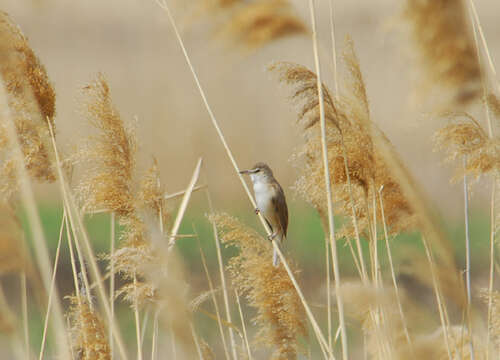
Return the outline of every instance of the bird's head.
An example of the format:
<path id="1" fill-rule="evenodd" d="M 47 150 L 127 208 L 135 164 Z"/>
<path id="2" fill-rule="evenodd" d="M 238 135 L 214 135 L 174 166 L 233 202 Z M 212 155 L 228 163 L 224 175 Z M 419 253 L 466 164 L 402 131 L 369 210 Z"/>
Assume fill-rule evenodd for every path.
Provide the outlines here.
<path id="1" fill-rule="evenodd" d="M 255 164 L 251 169 L 240 171 L 240 174 L 248 174 L 253 182 L 264 181 L 268 181 L 272 179 L 273 179 L 273 173 L 269 166 L 262 162 L 258 162 L 260 163 Z"/>

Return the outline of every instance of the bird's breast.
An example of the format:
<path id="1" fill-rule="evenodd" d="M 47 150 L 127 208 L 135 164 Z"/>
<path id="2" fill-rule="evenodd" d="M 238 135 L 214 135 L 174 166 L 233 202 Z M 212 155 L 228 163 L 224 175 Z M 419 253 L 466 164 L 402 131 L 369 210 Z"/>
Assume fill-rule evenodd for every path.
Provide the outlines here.
<path id="1" fill-rule="evenodd" d="M 265 215 L 271 211 L 272 206 L 273 188 L 268 185 L 264 183 L 260 182 L 256 182 L 254 185 L 254 191 L 257 204 L 260 211 Z"/>

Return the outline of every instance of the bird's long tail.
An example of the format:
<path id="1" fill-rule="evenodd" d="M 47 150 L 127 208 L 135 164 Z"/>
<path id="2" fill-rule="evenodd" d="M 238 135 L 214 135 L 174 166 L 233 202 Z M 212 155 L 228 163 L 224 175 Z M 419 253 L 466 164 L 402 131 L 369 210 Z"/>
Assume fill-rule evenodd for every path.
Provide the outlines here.
<path id="1" fill-rule="evenodd" d="M 273 245 L 273 265 L 276 267 L 278 267 L 280 263 L 280 259 L 279 255 L 277 251 Z M 275 241 L 276 244 L 279 248 L 281 252 L 282 249 L 282 242 L 283 238 L 281 237 L 277 237 Z"/>

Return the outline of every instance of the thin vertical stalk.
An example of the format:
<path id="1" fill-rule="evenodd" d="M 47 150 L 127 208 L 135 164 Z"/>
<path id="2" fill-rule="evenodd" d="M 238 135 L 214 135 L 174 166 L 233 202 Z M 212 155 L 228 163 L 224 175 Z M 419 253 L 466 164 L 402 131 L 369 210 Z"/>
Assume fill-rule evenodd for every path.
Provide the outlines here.
<path id="1" fill-rule="evenodd" d="M 489 359 L 490 353 L 490 347 L 491 335 L 490 331 L 491 325 L 493 283 L 494 277 L 495 258 L 494 254 L 495 250 L 494 242 L 495 238 L 495 200 L 496 174 L 493 175 L 493 177 L 490 207 L 490 217 L 491 221 L 490 232 L 490 266 L 488 298 L 487 338 L 487 345 L 486 359 Z M 493 79 L 497 86 L 497 91 L 500 92 L 500 85 L 498 82 L 496 70 L 491 57 L 481 24 L 475 7 L 474 0 L 469 0 L 469 13 L 473 30 L 474 40 L 476 47 L 477 55 L 478 59 L 481 59 L 481 53 L 477 33 L 479 33 L 483 47 Z M 489 138 L 493 138 L 493 128 L 490 114 L 488 106 L 485 101 L 484 106 L 485 115 L 487 120 L 489 134 Z M 486 100 L 487 92 L 487 77 L 480 66 L 481 74 L 481 82 L 483 90 L 483 96 Z M 470 310 L 468 305 L 468 309 L 469 323 L 470 321 Z M 471 337 L 471 354 L 472 352 L 472 335 Z"/>
<path id="2" fill-rule="evenodd" d="M 329 241 L 327 237 L 325 237 L 325 268 L 326 274 L 327 296 L 327 313 L 328 335 L 328 343 L 330 348 L 332 348 L 332 325 L 331 302 L 331 291 L 330 268 L 330 256 Z"/>
<path id="3" fill-rule="evenodd" d="M 138 305 L 137 284 L 137 279 L 135 271 L 134 272 L 133 282 L 134 288 L 134 315 L 136 331 L 137 351 L 137 358 L 138 360 L 142 360 L 141 338 L 141 331 L 139 314 Z"/>
<path id="4" fill-rule="evenodd" d="M 334 15 L 334 11 L 333 0 L 329 0 L 329 4 L 330 20 L 330 31 L 332 46 L 332 56 L 334 75 L 335 97 L 338 97 L 339 92 L 338 77 L 337 66 L 336 43 L 335 36 Z"/>
<path id="5" fill-rule="evenodd" d="M 75 290 L 78 306 L 79 309 L 81 309 L 83 304 L 82 302 L 82 298 L 80 290 L 80 286 L 78 274 L 76 266 L 75 256 L 71 238 L 70 227 L 67 214 L 65 208 L 65 217 L 63 218 L 65 223 L 67 241 L 70 254 L 70 259 Z M 84 342 L 87 343 L 87 333 L 83 331 Z M 90 298 L 90 290 L 85 290 L 85 286 L 84 289 L 87 293 L 87 302 Z M 70 347 L 72 353 L 73 351 L 72 345 L 70 341 Z M 80 317 L 83 314 L 79 311 Z M 80 322 L 84 320 L 80 318 Z M 74 235 L 74 229 L 73 232 Z"/>
<path id="6" fill-rule="evenodd" d="M 59 260 L 60 250 L 63 234 L 66 217 L 66 210 L 63 211 L 63 216 L 61 221 L 59 237 L 54 262 L 52 280 L 51 278 L 50 290 L 45 318 L 41 344 L 39 356 L 39 360 L 42 360 L 44 352 L 46 342 L 46 338 L 48 326 L 49 316 L 51 309 L 52 302 L 53 296 L 53 290 L 55 286 L 55 282 Z M 24 319 L 24 308 L 26 305 L 26 316 L 27 314 L 27 302 L 25 298 L 25 289 L 23 295 L 22 301 L 23 305 L 23 321 Z M 25 337 L 29 343 L 27 324 L 27 320 L 26 318 L 25 331 Z M 24 271 L 22 275 L 23 277 L 22 281 L 24 284 L 24 289 L 26 285 L 26 279 Z"/>
<path id="7" fill-rule="evenodd" d="M 159 327 L 158 325 L 159 321 L 158 321 L 160 309 L 157 309 L 154 315 L 153 328 L 152 343 L 151 348 L 152 346 L 151 353 L 151 360 L 156 360 L 157 358 L 157 351 L 158 335 Z"/>
<path id="8" fill-rule="evenodd" d="M 21 298 L 22 306 L 22 313 L 23 331 L 24 339 L 25 355 L 27 360 L 31 358 L 30 342 L 28 321 L 29 317 L 28 311 L 27 290 L 27 284 L 26 273 L 24 269 L 20 275 Z M 45 324 L 43 337 L 42 344 L 45 339 L 46 330 L 46 326 Z M 48 320 L 50 306 L 48 306 L 48 311 L 46 315 L 46 324 Z M 52 292 L 49 295 L 49 304 L 50 304 Z"/>
<path id="9" fill-rule="evenodd" d="M 235 297 L 237 302 L 240 318 L 242 324 L 242 328 L 244 337 L 245 345 L 247 351 L 248 359 L 251 360 L 253 359 L 248 339 L 245 322 L 239 297 L 239 295 L 237 289 L 235 289 Z"/>
<path id="10" fill-rule="evenodd" d="M 360 273 L 363 280 L 366 281 L 366 266 L 365 266 L 360 237 L 354 205 L 354 201 L 352 193 L 352 189 L 348 167 L 347 155 L 344 143 L 342 139 L 343 156 L 350 198 L 353 213 L 352 215 L 353 225 L 355 230 L 356 240 L 356 245 L 358 249 L 359 262 L 361 263 L 361 269 Z M 334 74 L 335 98 L 338 99 L 339 93 L 338 75 L 337 66 L 337 59 L 335 31 L 334 12 L 333 0 L 329 0 L 330 24 L 330 32 L 332 47 L 332 58 Z M 354 256 L 354 260 L 359 272 L 359 267 L 358 262 Z M 349 240 L 349 246 L 352 247 Z"/>
<path id="11" fill-rule="evenodd" d="M 174 245 L 175 245 L 176 237 L 186 210 L 195 185 L 198 180 L 202 163 L 202 158 L 199 158 L 196 166 L 187 189 L 183 197 L 176 217 L 173 224 L 170 236 L 169 235 L 168 250 L 170 251 L 172 250 Z"/>
<path id="12" fill-rule="evenodd" d="M 415 358 L 413 346 L 409 333 L 406 318 L 403 311 L 399 289 L 397 282 L 391 250 L 389 240 L 388 232 L 385 217 L 384 207 L 382 193 L 383 187 L 382 185 L 378 192 L 379 194 L 380 207 L 384 233 L 385 241 L 390 268 L 391 272 L 391 276 L 393 284 L 395 290 L 395 294 L 399 312 L 403 326 L 403 330 L 411 352 L 413 358 Z"/>
<path id="13" fill-rule="evenodd" d="M 349 169 L 348 164 L 348 159 L 345 144 L 342 137 L 342 145 L 344 165 L 346 176 L 350 201 L 352 213 L 352 219 L 353 225 L 355 232 L 356 244 L 358 251 L 359 263 L 360 261 L 362 276 L 362 280 L 366 285 L 368 281 L 367 271 L 362 248 L 361 244 L 360 233 L 356 214 L 354 198 L 352 190 L 352 185 L 350 177 Z"/>
<path id="14" fill-rule="evenodd" d="M 213 125 L 237 175 L 254 210 L 257 206 L 249 188 L 243 177 L 239 172 L 239 168 L 233 155 L 228 145 L 208 102 L 204 91 L 199 80 L 195 70 L 192 64 L 181 36 L 171 12 L 165 0 L 155 0 L 158 5 L 166 14 L 171 24 L 188 66 L 194 79 L 199 92 Z M 316 336 L 323 352 L 327 352 L 330 357 L 334 358 L 332 351 L 325 340 L 320 328 L 317 323 L 304 297 L 300 288 L 287 264 L 285 259 L 278 246 L 273 239 L 273 245 L 284 264 L 288 274 L 297 292 L 306 311 L 306 313 L 313 327 Z M 260 212 L 257 215 L 268 236 L 272 234 L 271 229 Z"/>
<path id="15" fill-rule="evenodd" d="M 469 340 L 470 354 L 471 360 L 474 360 L 474 355 L 473 336 L 471 314 L 471 281 L 470 274 L 471 270 L 470 257 L 470 241 L 469 218 L 469 197 L 467 175 L 464 173 L 463 181 L 464 201 L 464 211 L 465 231 L 466 253 L 466 268 L 465 272 L 466 278 L 467 302 L 467 318 L 469 334 L 470 342 Z M 466 156 L 463 156 L 463 162 L 464 172 L 466 171 L 467 161 Z"/>
<path id="16" fill-rule="evenodd" d="M 83 258 L 82 252 L 79 245 L 78 237 L 76 233 L 76 229 L 72 226 L 70 227 L 66 218 L 67 229 L 67 233 L 71 227 L 72 233 L 76 251 L 80 265 L 80 272 L 82 277 L 83 283 L 83 287 L 85 290 L 84 294 L 87 298 L 87 302 L 90 308 L 93 309 L 93 305 L 91 297 L 91 289 L 89 284 L 85 262 Z M 75 278 L 76 286 L 79 290 L 80 286 L 78 276 Z M 69 214 L 69 208 L 67 204 L 64 204 L 65 211 Z M 68 242 L 71 237 L 68 233 Z"/>
<path id="17" fill-rule="evenodd" d="M 310 308 L 306 301 L 304 296 L 291 270 L 287 261 L 276 242 L 272 241 L 273 248 L 277 253 L 286 270 L 289 277 L 296 290 L 298 295 L 301 300 L 305 310 L 308 317 L 311 321 L 311 324 L 316 335 L 322 351 L 325 357 L 331 359 L 335 359 L 331 348 L 328 347 L 328 344 L 325 339 L 320 330 L 319 326 L 316 321 L 312 321 L 314 317 Z"/>
<path id="18" fill-rule="evenodd" d="M 495 208 L 496 186 L 496 179 L 494 176 L 492 183 L 492 188 L 490 210 L 490 263 L 489 276 L 488 299 L 488 307 L 487 328 L 486 359 L 489 360 L 490 350 L 491 334 L 492 314 L 493 294 L 494 276 L 495 254 Z"/>
<path id="19" fill-rule="evenodd" d="M 379 278 L 380 266 L 378 256 L 378 247 L 377 240 L 378 242 L 377 229 L 377 210 L 376 191 L 375 186 L 376 185 L 372 184 L 372 191 L 373 197 L 372 201 L 373 211 L 373 235 L 372 237 L 374 257 L 374 279 L 375 287 L 379 289 L 380 283 Z"/>
<path id="20" fill-rule="evenodd" d="M 143 318 L 141 330 L 141 348 L 143 346 L 146 334 L 146 331 L 148 326 L 150 313 L 150 309 L 148 308 L 143 316 Z"/>
<path id="21" fill-rule="evenodd" d="M 475 24 L 480 35 L 482 44 L 487 58 L 489 67 L 497 84 L 497 89 L 500 93 L 500 84 L 498 83 L 497 74 L 487 43 L 476 9 L 475 5 L 473 0 L 469 0 L 470 6 L 472 11 L 473 21 L 472 23 Z"/>
<path id="22" fill-rule="evenodd" d="M 76 296 L 77 296 L 78 304 L 81 308 L 81 300 L 80 287 L 78 277 L 78 273 L 76 268 L 76 264 L 74 252 L 70 234 L 69 225 L 67 217 L 65 218 L 66 230 L 66 236 L 67 238 L 70 255 L 70 259 L 72 270 L 74 284 Z"/>
<path id="23" fill-rule="evenodd" d="M 116 341 L 120 355 L 122 360 L 127 360 L 128 358 L 120 332 L 115 320 L 111 315 L 108 299 L 101 274 L 87 233 L 83 221 L 82 215 L 76 205 L 72 194 L 68 187 L 63 171 L 51 124 L 48 122 L 52 142 L 56 161 L 56 167 L 62 194 L 70 222 L 74 230 L 77 225 L 85 245 L 86 251 L 86 256 L 90 264 L 90 268 L 97 285 L 97 292 L 98 298 L 105 312 L 107 325 L 113 329 L 112 333 Z M 75 240 L 75 245 L 79 243 Z"/>
<path id="24" fill-rule="evenodd" d="M 223 262 L 221 251 L 221 247 L 217 229 L 215 222 L 212 222 L 212 231 L 213 231 L 216 248 L 220 275 L 224 302 L 226 314 L 226 320 L 230 323 L 232 322 L 231 315 L 229 300 Z M 230 326 L 229 331 L 230 339 L 232 350 L 233 359 L 237 360 L 237 355 L 233 329 Z M 205 191 L 209 208 L 210 213 L 213 214 L 214 212 L 212 201 L 208 187 Z"/>
<path id="25" fill-rule="evenodd" d="M 336 297 L 339 316 L 339 320 L 341 331 L 341 338 L 343 359 L 346 360 L 349 358 L 348 353 L 348 347 L 343 305 L 343 300 L 340 291 L 340 285 L 341 281 L 337 253 L 337 246 L 335 238 L 335 228 L 333 212 L 332 194 L 328 156 L 328 152 L 326 134 L 326 124 L 324 104 L 324 97 L 322 85 L 320 59 L 319 60 L 315 10 L 313 0 L 309 0 L 309 4 L 312 27 L 313 53 L 314 53 L 315 65 L 317 76 L 317 84 L 319 100 L 320 116 L 322 151 L 323 162 L 326 191 L 326 198 L 328 210 L 329 235 L 330 245 L 332 249 L 332 259 L 335 281 Z"/>
<path id="26" fill-rule="evenodd" d="M 0 119 L 6 126 L 7 139 L 12 150 L 16 174 L 19 183 L 21 200 L 26 211 L 30 227 L 32 231 L 35 257 L 39 268 L 43 286 L 45 291 L 49 292 L 52 273 L 49 254 L 46 241 L 37 207 L 33 190 L 27 170 L 25 166 L 24 158 L 8 103 L 3 79 L 0 75 Z M 65 359 L 70 356 L 69 351 L 62 307 L 59 298 L 57 288 L 54 288 L 54 295 L 57 300 L 54 304 L 54 326 L 57 338 L 58 356 Z"/>
<path id="27" fill-rule="evenodd" d="M 205 256 L 200 244 L 199 237 L 198 242 L 202 263 L 206 276 L 209 285 L 209 289 L 211 293 L 212 301 L 214 304 L 215 311 L 217 316 L 217 322 L 222 341 L 226 359 L 229 360 L 230 357 L 224 333 L 224 330 L 222 325 L 220 313 L 218 303 L 216 298 L 212 280 L 210 276 Z"/>
<path id="28" fill-rule="evenodd" d="M 202 353 L 198 339 L 194 328 L 192 324 L 190 324 L 190 328 L 191 328 L 192 335 L 199 357 L 200 360 L 204 360 L 202 354 Z"/>
<path id="29" fill-rule="evenodd" d="M 429 263 L 430 267 L 433 284 L 435 294 L 439 312 L 441 324 L 443 329 L 443 334 L 447 351 L 448 357 L 450 360 L 454 360 L 453 359 L 449 342 L 448 327 L 445 314 L 445 310 L 443 302 L 439 285 L 439 280 L 437 276 L 434 261 L 426 238 L 422 234 L 422 240 Z"/>
<path id="30" fill-rule="evenodd" d="M 109 297 L 111 316 L 114 317 L 115 310 L 114 307 L 115 285 L 115 261 L 114 257 L 115 251 L 115 212 L 111 212 L 110 217 L 110 280 L 109 284 L 110 288 L 109 293 L 110 291 Z M 112 335 L 112 330 L 110 326 L 109 330 L 109 334 L 110 356 L 112 360 L 114 355 L 114 341 Z"/>

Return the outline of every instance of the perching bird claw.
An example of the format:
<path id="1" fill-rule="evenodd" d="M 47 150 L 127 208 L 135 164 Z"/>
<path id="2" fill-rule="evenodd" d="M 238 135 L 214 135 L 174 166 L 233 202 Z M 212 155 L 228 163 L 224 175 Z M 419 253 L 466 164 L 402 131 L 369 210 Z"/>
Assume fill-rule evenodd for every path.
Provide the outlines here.
<path id="1" fill-rule="evenodd" d="M 268 235 L 268 239 L 271 241 L 275 239 L 274 238 L 279 234 L 276 232 L 275 232 L 270 235 Z"/>

